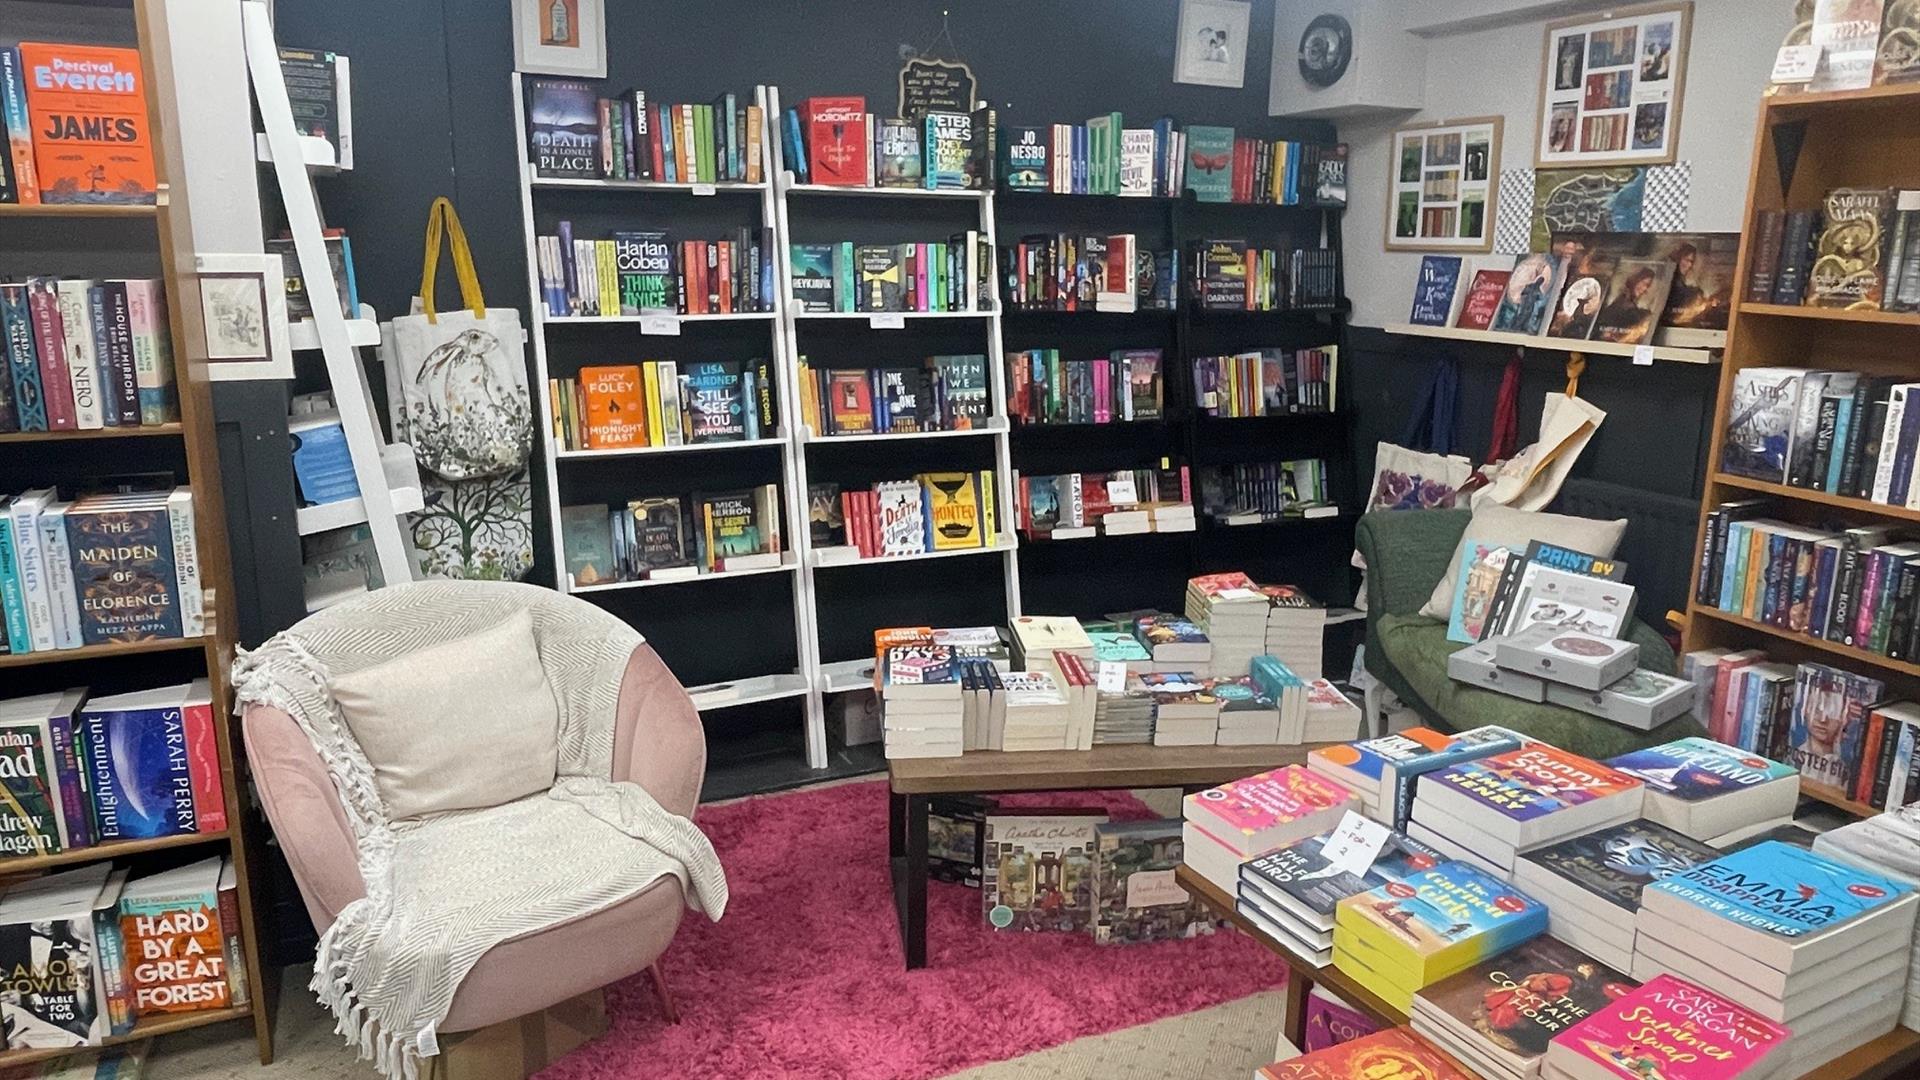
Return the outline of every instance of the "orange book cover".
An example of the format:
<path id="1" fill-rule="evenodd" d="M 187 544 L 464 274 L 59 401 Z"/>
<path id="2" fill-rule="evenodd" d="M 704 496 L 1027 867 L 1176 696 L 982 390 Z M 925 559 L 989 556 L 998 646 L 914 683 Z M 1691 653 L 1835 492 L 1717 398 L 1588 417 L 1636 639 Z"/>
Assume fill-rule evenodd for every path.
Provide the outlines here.
<path id="1" fill-rule="evenodd" d="M 1398 1080 L 1471 1080 L 1470 1074 L 1459 1068 L 1453 1060 L 1423 1040 L 1408 1027 L 1394 1027 L 1285 1061 L 1263 1067 L 1257 1075 L 1263 1080 L 1373 1080 L 1380 1077 Z"/>
<path id="2" fill-rule="evenodd" d="M 647 414 L 640 368 L 636 365 L 599 367 L 583 367 L 578 374 L 586 404 L 586 446 L 594 450 L 648 445 Z"/>
<path id="3" fill-rule="evenodd" d="M 151 134 L 139 55 L 136 49 L 24 42 L 19 46 L 32 134 L 37 182 L 44 203 L 151 204 L 156 201 L 156 181 Z"/>
<path id="4" fill-rule="evenodd" d="M 129 966 L 136 1016 L 226 1008 L 230 1001 L 230 987 L 225 966 L 225 943 L 217 907 L 203 904 L 148 910 L 130 910 L 122 912 L 121 929 Z"/>

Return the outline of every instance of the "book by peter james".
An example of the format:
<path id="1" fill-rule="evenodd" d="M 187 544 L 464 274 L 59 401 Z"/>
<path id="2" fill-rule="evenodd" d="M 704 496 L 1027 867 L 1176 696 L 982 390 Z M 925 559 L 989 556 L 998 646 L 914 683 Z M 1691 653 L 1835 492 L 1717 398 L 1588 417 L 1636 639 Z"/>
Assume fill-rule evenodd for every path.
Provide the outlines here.
<path id="1" fill-rule="evenodd" d="M 1092 811 L 1032 811 L 1019 814 L 988 814 L 986 821 L 982 900 L 986 922 L 996 930 L 1087 932 L 1093 912 L 1093 856 L 1096 826 L 1106 820 L 1106 814 Z"/>
<path id="2" fill-rule="evenodd" d="M 1534 863 L 1614 906 L 1633 913 L 1639 909 L 1642 892 L 1651 883 L 1665 879 L 1720 856 L 1718 851 L 1660 824 L 1636 819 L 1575 837 L 1518 856 L 1523 861 Z"/>
<path id="3" fill-rule="evenodd" d="M 527 80 L 530 152 L 537 176 L 561 178 L 594 178 L 600 175 L 598 100 L 593 85 L 575 80 L 532 78 Z"/>
<path id="4" fill-rule="evenodd" d="M 967 189 L 981 186 L 977 168 L 970 168 L 976 139 L 975 127 L 981 118 L 974 114 L 955 112 L 929 111 L 924 115 L 925 165 L 924 186 L 929 189 Z"/>
<path id="5" fill-rule="evenodd" d="M 1759 1068 L 1791 1036 L 1789 1030 L 1719 995 L 1664 973 L 1552 1038 L 1546 1061 L 1556 1063 L 1566 1059 L 1600 1065 L 1600 1075 L 1618 1076 L 1624 1080 L 1729 1080 Z M 1579 1075 L 1595 1075 L 1591 1070 L 1583 1070 Z"/>
<path id="6" fill-rule="evenodd" d="M 1556 1036 L 1637 989 L 1638 984 L 1628 976 L 1549 936 L 1542 935 L 1421 990 L 1416 996 L 1416 1012 L 1444 1018 L 1440 1028 L 1458 1036 L 1476 1035 L 1486 1044 L 1479 1047 L 1496 1062 L 1512 1065 L 1520 1076 L 1538 1071 L 1537 1060 Z"/>
<path id="7" fill-rule="evenodd" d="M 24 42 L 18 48 L 32 132 L 35 174 L 42 202 L 76 204 L 153 204 L 156 200 L 156 178 L 141 63 L 137 49 Z"/>

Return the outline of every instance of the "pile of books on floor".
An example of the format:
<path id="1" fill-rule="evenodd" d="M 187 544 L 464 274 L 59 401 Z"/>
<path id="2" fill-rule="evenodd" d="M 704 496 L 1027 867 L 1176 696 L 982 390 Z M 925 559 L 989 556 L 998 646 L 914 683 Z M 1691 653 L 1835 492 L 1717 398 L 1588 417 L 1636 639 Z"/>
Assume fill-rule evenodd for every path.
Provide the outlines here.
<path id="1" fill-rule="evenodd" d="M 0 412 L 0 433 L 81 430 L 159 425 L 179 420 L 164 283 L 155 279 L 104 280 L 31 276 L 22 283 L 0 284 Z"/>
<path id="2" fill-rule="evenodd" d="M 192 490 L 184 486 L 151 490 L 96 490 L 83 486 L 70 490 L 47 487 L 0 496 L 0 639 L 0 655 L 46 652 L 115 643 L 203 636 L 205 616 Z"/>
<path id="3" fill-rule="evenodd" d="M 1539 742 L 1516 749 L 1457 763 L 1424 775 L 1416 788 L 1408 834 L 1506 881 L 1512 876 L 1515 853 L 1639 817 L 1644 795 L 1642 782 L 1619 770 Z"/>
<path id="4" fill-rule="evenodd" d="M 32 984 L 34 991 L 7 1002 L 6 1048 L 12 1051 L 98 1046 L 105 1038 L 129 1034 L 139 1020 L 245 1005 L 250 1001 L 241 941 L 236 880 L 232 860 L 216 856 L 141 878 L 104 862 L 20 882 L 0 896 L 0 962 L 15 981 Z"/>
<path id="5" fill-rule="evenodd" d="M 1525 700 L 1566 706 L 1637 730 L 1649 731 L 1690 711 L 1695 701 L 1694 685 L 1687 680 L 1637 667 L 1640 648 L 1634 643 L 1604 634 L 1547 623 L 1536 623 L 1510 635 L 1490 637 L 1448 656 L 1448 674 L 1455 680 Z"/>

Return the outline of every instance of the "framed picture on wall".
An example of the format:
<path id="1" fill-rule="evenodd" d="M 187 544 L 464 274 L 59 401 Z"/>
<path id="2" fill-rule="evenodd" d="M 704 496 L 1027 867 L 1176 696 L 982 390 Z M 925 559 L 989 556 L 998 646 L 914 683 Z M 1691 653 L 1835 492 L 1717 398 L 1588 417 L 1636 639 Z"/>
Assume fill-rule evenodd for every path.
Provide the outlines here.
<path id="1" fill-rule="evenodd" d="M 604 0 L 512 0 L 516 71 L 573 76 L 583 78 L 604 78 L 606 74 Z"/>
<path id="2" fill-rule="evenodd" d="M 1239 89 L 1243 87 L 1248 45 L 1251 3 L 1241 0 L 1181 0 L 1178 18 L 1174 82 Z"/>
<path id="3" fill-rule="evenodd" d="M 1494 226 L 1502 119 L 1495 115 L 1399 129 L 1393 135 L 1385 246 L 1388 250 L 1482 252 L 1491 250 Z"/>
<path id="4" fill-rule="evenodd" d="M 1551 22 L 1546 26 L 1534 160 L 1537 168 L 1585 165 L 1647 165 L 1672 163 L 1676 156 L 1692 5 L 1691 0 L 1619 9 L 1600 17 L 1582 16 Z"/>

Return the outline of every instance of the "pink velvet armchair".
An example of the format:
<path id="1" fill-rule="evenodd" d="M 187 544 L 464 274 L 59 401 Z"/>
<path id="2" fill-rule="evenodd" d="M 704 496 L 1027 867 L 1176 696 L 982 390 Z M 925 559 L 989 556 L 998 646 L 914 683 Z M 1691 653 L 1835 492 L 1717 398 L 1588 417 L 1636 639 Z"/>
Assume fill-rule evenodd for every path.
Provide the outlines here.
<path id="1" fill-rule="evenodd" d="M 656 962 L 675 933 L 686 906 L 680 881 L 667 875 L 629 899 L 588 916 L 505 941 L 486 952 L 459 987 L 440 1032 L 468 1032 L 532 1013 L 648 969 L 669 1020 L 678 1018 Z M 327 769 L 294 719 L 282 710 L 253 703 L 243 712 L 244 741 L 262 802 L 317 931 L 324 932 L 348 904 L 364 895 L 354 836 Z M 633 650 L 620 681 L 614 727 L 613 780 L 638 783 L 666 810 L 692 819 L 699 796 L 705 764 L 704 730 L 692 701 L 651 647 L 643 643 Z M 585 601 L 529 586 L 491 584 L 493 589 L 525 589 L 532 604 L 587 605 Z M 366 603 L 378 594 L 348 603 Z"/>

